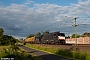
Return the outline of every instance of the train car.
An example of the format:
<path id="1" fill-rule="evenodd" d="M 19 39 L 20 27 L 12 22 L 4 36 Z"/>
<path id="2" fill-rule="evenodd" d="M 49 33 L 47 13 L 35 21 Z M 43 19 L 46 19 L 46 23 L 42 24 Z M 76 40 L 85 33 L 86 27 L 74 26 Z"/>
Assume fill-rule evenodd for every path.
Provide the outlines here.
<path id="1" fill-rule="evenodd" d="M 34 42 L 37 44 L 40 44 L 41 42 L 41 36 L 35 36 Z"/>
<path id="2" fill-rule="evenodd" d="M 65 34 L 63 33 L 58 32 L 54 32 L 52 33 L 46 34 L 41 36 L 41 43 L 50 44 L 65 44 Z"/>
<path id="3" fill-rule="evenodd" d="M 36 38 L 32 37 L 30 38 L 26 38 L 25 41 L 27 43 L 35 43 L 34 40 Z"/>
<path id="4" fill-rule="evenodd" d="M 27 38 L 26 37 L 25 42 L 28 43 L 41 43 L 41 37 L 39 36 L 33 36 L 35 37 Z"/>

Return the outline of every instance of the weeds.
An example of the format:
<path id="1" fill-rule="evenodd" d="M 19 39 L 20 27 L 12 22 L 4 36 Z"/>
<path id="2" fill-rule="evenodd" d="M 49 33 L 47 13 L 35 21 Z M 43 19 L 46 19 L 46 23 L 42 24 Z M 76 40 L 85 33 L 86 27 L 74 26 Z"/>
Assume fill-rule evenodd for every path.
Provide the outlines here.
<path id="1" fill-rule="evenodd" d="M 81 52 L 78 50 L 79 51 L 74 51 L 74 52 L 70 49 L 61 49 L 48 47 L 37 46 L 35 45 L 27 44 L 25 45 L 31 48 L 35 48 L 36 49 L 45 51 L 58 55 L 65 57 L 70 58 L 74 60 L 78 60 L 76 59 L 81 60 L 90 60 L 90 53 L 87 53 Z"/>
<path id="2" fill-rule="evenodd" d="M 0 54 L 0 58 L 14 58 L 14 60 L 38 60 L 34 58 L 36 57 L 35 56 L 30 54 L 31 53 L 28 53 L 15 45 L 12 46 L 8 47 L 10 48 L 3 48 Z"/>

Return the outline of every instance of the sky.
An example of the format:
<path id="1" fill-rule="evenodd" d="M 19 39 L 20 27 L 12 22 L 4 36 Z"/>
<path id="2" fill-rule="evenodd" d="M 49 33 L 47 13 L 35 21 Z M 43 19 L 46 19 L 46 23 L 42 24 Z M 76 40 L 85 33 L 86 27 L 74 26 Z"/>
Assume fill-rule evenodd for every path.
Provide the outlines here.
<path id="1" fill-rule="evenodd" d="M 77 34 L 83 34 L 85 32 L 90 32 L 90 0 L 0 0 L 0 28 L 3 28 L 5 36 L 6 35 L 11 35 L 17 38 L 24 38 L 28 36 L 30 34 L 37 34 L 35 33 L 40 32 L 42 33 L 43 31 L 50 30 L 50 32 L 53 32 L 58 31 L 62 32 L 66 34 L 66 36 L 71 35 L 75 33 L 73 25 L 74 25 L 74 18 L 78 18 L 76 19 L 76 23 L 78 26 L 76 28 Z"/>

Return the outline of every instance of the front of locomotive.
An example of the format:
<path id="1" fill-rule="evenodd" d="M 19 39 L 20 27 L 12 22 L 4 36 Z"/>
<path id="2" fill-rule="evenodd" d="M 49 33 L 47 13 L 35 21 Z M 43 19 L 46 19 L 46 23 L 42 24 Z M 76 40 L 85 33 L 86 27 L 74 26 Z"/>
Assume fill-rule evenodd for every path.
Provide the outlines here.
<path id="1" fill-rule="evenodd" d="M 65 34 L 63 33 L 59 33 L 58 36 L 58 40 L 61 44 L 65 44 Z"/>

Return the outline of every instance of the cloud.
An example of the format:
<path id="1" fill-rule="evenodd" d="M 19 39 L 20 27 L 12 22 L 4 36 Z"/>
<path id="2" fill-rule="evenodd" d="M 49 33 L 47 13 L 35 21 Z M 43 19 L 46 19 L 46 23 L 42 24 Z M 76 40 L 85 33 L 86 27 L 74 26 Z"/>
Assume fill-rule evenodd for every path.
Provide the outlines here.
<path id="1" fill-rule="evenodd" d="M 73 20 L 71 20 L 75 17 L 80 16 L 78 17 L 86 16 L 90 15 L 90 0 L 84 1 L 85 2 L 79 1 L 78 4 L 71 4 L 71 6 L 61 6 L 54 4 L 35 4 L 35 2 L 34 1 L 28 0 L 27 1 L 27 3 L 21 4 L 14 4 L 14 3 L 8 6 L 0 6 L 0 27 L 4 28 L 5 32 L 5 34 L 7 34 L 19 37 L 25 37 L 29 35 L 31 33 L 37 33 L 39 30 L 39 32 L 47 30 L 56 31 L 60 30 L 60 31 L 68 33 L 66 34 L 70 34 L 74 33 L 73 26 L 72 28 L 73 22 L 72 24 Z M 82 25 L 83 28 L 82 28 L 83 30 L 80 29 L 81 27 L 78 29 L 80 33 L 85 31 L 84 30 L 83 27 L 84 28 Z M 33 7 L 28 6 L 28 4 L 32 3 L 31 2 L 33 3 L 34 2 Z M 72 18 L 65 18 L 65 16 L 69 16 Z M 86 30 L 89 31 L 89 30 L 90 29 Z M 87 22 L 89 21 L 88 19 Z M 78 23 L 78 20 L 77 21 Z M 80 23 L 80 20 L 79 21 Z"/>
<path id="2" fill-rule="evenodd" d="M 27 1 L 23 4 L 28 5 L 29 5 L 35 2 L 32 0 L 25 0 Z"/>

